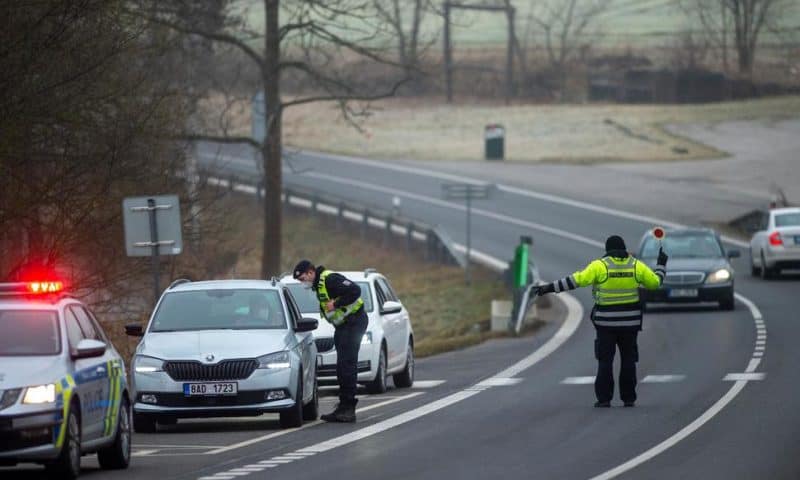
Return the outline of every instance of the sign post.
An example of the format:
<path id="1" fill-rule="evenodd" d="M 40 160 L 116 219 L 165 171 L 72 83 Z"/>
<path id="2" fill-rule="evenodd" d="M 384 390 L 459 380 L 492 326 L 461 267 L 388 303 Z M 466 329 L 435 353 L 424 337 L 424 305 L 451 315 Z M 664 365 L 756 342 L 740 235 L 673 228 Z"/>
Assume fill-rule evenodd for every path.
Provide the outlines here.
<path id="1" fill-rule="evenodd" d="M 473 199 L 478 199 L 483 200 L 488 199 L 492 185 L 488 184 L 458 183 L 444 183 L 442 189 L 444 198 L 450 200 L 465 200 L 466 204 L 466 244 L 465 267 L 465 281 L 468 286 L 471 281 L 469 263 L 470 265 L 471 245 L 471 204 Z"/>
<path id="2" fill-rule="evenodd" d="M 123 218 L 124 222 L 126 251 L 128 256 L 151 256 L 154 292 L 154 299 L 157 303 L 160 293 L 160 254 L 175 255 L 182 253 L 182 239 L 179 198 L 175 195 L 165 196 L 135 197 L 128 197 L 123 200 Z"/>

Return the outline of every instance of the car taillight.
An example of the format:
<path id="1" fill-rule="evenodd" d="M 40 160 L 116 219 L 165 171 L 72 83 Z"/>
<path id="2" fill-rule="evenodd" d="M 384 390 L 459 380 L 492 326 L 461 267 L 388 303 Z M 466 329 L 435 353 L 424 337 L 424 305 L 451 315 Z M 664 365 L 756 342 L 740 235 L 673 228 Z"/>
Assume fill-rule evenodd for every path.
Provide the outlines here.
<path id="1" fill-rule="evenodd" d="M 769 235 L 769 241 L 770 245 L 777 246 L 783 245 L 783 242 L 780 233 L 776 231 Z"/>
<path id="2" fill-rule="evenodd" d="M 38 294 L 51 293 L 55 293 L 59 292 L 63 290 L 63 283 L 59 281 L 43 281 L 41 282 L 27 282 L 27 288 L 30 293 Z"/>

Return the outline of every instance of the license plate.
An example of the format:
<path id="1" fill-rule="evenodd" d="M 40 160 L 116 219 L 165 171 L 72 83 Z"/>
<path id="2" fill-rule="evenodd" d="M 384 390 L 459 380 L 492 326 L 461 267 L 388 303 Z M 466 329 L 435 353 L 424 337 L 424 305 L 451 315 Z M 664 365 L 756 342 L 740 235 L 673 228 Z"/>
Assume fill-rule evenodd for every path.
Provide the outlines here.
<path id="1" fill-rule="evenodd" d="M 698 289 L 673 289 L 669 291 L 669 296 L 673 298 L 683 298 L 698 297 Z"/>
<path id="2" fill-rule="evenodd" d="M 237 395 L 238 391 L 238 382 L 210 382 L 208 383 L 184 383 L 183 388 L 185 396 L 206 396 L 229 395 Z"/>

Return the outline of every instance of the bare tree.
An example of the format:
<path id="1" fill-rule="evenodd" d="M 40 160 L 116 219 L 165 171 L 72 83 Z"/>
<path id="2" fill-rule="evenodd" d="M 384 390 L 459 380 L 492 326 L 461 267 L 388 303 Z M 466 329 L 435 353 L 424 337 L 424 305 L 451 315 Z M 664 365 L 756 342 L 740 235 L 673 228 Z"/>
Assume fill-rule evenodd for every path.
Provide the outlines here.
<path id="1" fill-rule="evenodd" d="M 780 17 L 790 0 L 682 0 L 682 7 L 692 21 L 696 21 L 713 44 L 719 49 L 723 66 L 727 71 L 729 44 L 736 50 L 738 73 L 747 76 L 752 76 L 756 52 L 760 36 L 768 25 Z"/>
<path id="2" fill-rule="evenodd" d="M 427 39 L 421 38 L 421 26 L 426 16 L 436 11 L 430 0 L 373 0 L 376 12 L 392 31 L 396 39 L 396 46 L 400 63 L 405 68 L 407 76 L 412 77 L 417 76 L 418 70 L 423 52 L 433 43 L 433 39 Z"/>
<path id="3" fill-rule="evenodd" d="M 130 11 L 137 16 L 186 35 L 201 37 L 211 41 L 219 48 L 233 49 L 239 52 L 256 68 L 258 87 L 264 91 L 266 107 L 266 137 L 263 143 L 248 136 L 227 135 L 225 125 L 215 131 L 187 131 L 182 137 L 186 139 L 249 144 L 260 152 L 264 178 L 264 228 L 261 273 L 264 277 L 279 273 L 281 256 L 282 116 L 285 109 L 298 105 L 321 101 L 338 101 L 348 119 L 357 112 L 347 107 L 350 100 L 371 100 L 393 95 L 407 78 L 399 74 L 396 80 L 386 87 L 377 86 L 372 82 L 360 82 L 352 73 L 357 62 L 370 62 L 396 67 L 400 65 L 388 59 L 387 51 L 391 33 L 372 2 L 367 0 L 263 0 L 259 5 L 263 7 L 264 31 L 251 29 L 247 11 L 226 9 L 223 29 L 210 30 L 200 23 L 189 21 L 177 14 L 176 6 L 188 0 L 158 1 L 146 0 Z M 305 95 L 283 96 L 281 78 L 290 74 L 302 79 L 309 87 Z M 244 96 L 240 91 L 240 100 L 248 100 L 252 92 Z M 212 2 L 197 2 L 201 6 Z"/>
<path id="4" fill-rule="evenodd" d="M 557 70 L 562 70 L 569 59 L 579 48 L 587 31 L 597 24 L 598 15 L 607 9 L 613 0 L 537 0 L 532 2 L 528 20 L 540 28 L 544 38 L 544 45 L 551 67 Z"/>

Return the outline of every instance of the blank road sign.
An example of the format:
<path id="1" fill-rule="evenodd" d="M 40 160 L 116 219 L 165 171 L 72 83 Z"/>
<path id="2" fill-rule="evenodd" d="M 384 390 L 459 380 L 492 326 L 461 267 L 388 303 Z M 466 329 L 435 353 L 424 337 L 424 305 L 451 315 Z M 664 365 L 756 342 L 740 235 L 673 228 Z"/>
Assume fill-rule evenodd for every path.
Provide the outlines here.
<path id="1" fill-rule="evenodd" d="M 182 237 L 179 198 L 175 195 L 163 195 L 159 196 L 129 197 L 123 200 L 123 211 L 126 251 L 128 256 L 151 256 L 153 243 L 151 235 L 150 212 L 155 212 L 159 255 L 176 255 L 182 253 Z M 147 205 L 151 198 L 154 204 L 152 209 Z"/>

